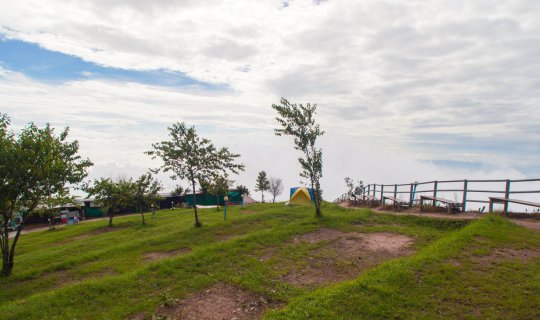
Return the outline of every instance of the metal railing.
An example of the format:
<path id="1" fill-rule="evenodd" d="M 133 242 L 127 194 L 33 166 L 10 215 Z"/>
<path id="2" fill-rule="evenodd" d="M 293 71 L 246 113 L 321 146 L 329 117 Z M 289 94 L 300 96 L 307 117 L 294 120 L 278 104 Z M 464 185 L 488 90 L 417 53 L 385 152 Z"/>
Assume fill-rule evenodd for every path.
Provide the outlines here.
<path id="1" fill-rule="evenodd" d="M 420 195 L 427 194 L 433 197 L 442 197 L 441 194 L 445 194 L 454 193 L 454 198 L 459 194 L 459 200 L 455 199 L 463 204 L 463 211 L 466 211 L 467 204 L 474 203 L 482 203 L 489 204 L 489 197 L 485 196 L 486 194 L 495 195 L 499 195 L 503 198 L 508 199 L 513 195 L 534 194 L 540 195 L 540 187 L 527 189 L 525 184 L 539 183 L 540 179 L 517 179 L 513 180 L 509 179 L 483 180 L 466 179 L 462 180 L 451 180 L 416 182 L 405 184 L 369 184 L 364 187 L 362 193 L 357 197 L 365 199 L 368 195 L 384 203 L 384 196 L 390 196 L 397 198 L 401 198 L 405 197 L 404 202 L 408 202 L 410 208 L 413 206 L 415 201 L 420 200 L 415 196 Z M 509 202 L 504 202 L 504 213 L 508 212 Z M 492 186 L 486 188 L 485 184 L 498 184 L 501 188 L 496 188 Z M 349 197 L 345 193 L 337 200 L 345 200 Z M 477 185 L 484 185 L 484 187 L 477 189 Z M 436 201 L 432 204 L 436 206 Z"/>

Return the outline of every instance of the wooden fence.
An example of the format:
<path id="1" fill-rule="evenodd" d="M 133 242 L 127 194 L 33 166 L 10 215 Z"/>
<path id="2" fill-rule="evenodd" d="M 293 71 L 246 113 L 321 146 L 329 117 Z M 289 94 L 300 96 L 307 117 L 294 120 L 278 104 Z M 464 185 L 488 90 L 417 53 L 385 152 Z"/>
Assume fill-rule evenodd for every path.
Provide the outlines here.
<path id="1" fill-rule="evenodd" d="M 367 198 L 380 200 L 382 204 L 385 196 L 390 196 L 394 198 L 400 198 L 412 207 L 415 201 L 420 201 L 416 196 L 427 195 L 440 198 L 442 194 L 446 194 L 453 193 L 455 197 L 460 197 L 456 201 L 462 202 L 463 211 L 467 211 L 467 205 L 471 203 L 482 203 L 489 204 L 489 197 L 485 195 L 496 195 L 502 198 L 509 199 L 516 195 L 533 194 L 540 195 L 540 187 L 530 185 L 538 184 L 540 179 L 494 180 L 451 180 L 419 182 L 415 182 L 407 184 L 369 184 L 364 187 L 362 193 L 357 196 L 361 199 Z M 504 202 L 504 212 L 508 214 L 509 201 Z M 346 200 L 349 196 L 345 194 L 337 200 Z M 493 187 L 494 183 L 500 185 L 500 188 Z M 486 184 L 492 185 L 486 189 Z M 483 185 L 485 187 L 477 187 Z"/>

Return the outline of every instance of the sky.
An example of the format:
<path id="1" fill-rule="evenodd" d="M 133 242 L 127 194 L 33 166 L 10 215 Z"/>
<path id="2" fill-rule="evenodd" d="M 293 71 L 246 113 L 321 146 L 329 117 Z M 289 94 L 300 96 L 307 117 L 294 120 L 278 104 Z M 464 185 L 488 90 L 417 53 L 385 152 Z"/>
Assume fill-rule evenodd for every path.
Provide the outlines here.
<path id="1" fill-rule="evenodd" d="M 154 1 L 127 0 L 111 1 L 21 0 L 0 2 L 0 112 L 10 115 L 15 131 L 32 121 L 42 125 L 48 122 L 58 129 L 69 125 L 72 137 L 80 142 L 81 153 L 95 163 L 89 178 L 137 176 L 161 164 L 145 155 L 153 143 L 167 139 L 167 127 L 178 120 L 195 126 L 200 134 L 240 154 L 247 171 L 232 179 L 253 189 L 258 171 L 265 170 L 269 176 L 282 178 L 287 189 L 300 184 L 298 157 L 290 139 L 273 135 L 277 124 L 271 105 L 283 97 L 294 103 L 318 103 L 317 120 L 327 133 L 319 140 L 324 162 L 322 186 L 326 199 L 332 200 L 345 191 L 344 177 L 371 183 L 406 183 L 414 181 L 474 178 L 540 178 L 540 2 L 535 0 L 481 0 L 387 1 L 375 0 L 217 1 L 172 0 Z M 178 183 L 163 175 L 159 176 L 168 190 Z M 278 199 L 287 199 L 288 191 Z"/>

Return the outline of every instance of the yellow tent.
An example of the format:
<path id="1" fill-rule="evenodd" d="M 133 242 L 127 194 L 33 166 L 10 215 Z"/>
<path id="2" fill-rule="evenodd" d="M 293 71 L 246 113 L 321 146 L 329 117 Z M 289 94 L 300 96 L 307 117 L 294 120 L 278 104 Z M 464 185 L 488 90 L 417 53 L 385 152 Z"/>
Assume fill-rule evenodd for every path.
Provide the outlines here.
<path id="1" fill-rule="evenodd" d="M 308 189 L 304 187 L 301 187 L 296 190 L 293 194 L 290 199 L 289 204 L 294 205 L 311 205 L 313 204 Z"/>

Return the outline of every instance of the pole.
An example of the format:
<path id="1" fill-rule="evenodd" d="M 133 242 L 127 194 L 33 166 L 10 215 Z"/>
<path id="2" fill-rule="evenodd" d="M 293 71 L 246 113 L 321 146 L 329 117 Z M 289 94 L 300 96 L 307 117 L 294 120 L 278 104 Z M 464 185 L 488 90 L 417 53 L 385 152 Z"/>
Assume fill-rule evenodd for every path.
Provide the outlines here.
<path id="1" fill-rule="evenodd" d="M 384 205 L 384 185 L 381 185 L 381 196 L 380 194 L 381 200 L 381 205 Z"/>
<path id="2" fill-rule="evenodd" d="M 413 197 L 414 197 L 413 185 L 411 182 L 410 187 L 410 198 L 409 207 L 412 208 L 413 206 L 413 199 L 414 201 Z"/>
<path id="3" fill-rule="evenodd" d="M 510 192 L 510 180 L 506 180 L 505 197 L 506 200 L 510 199 L 509 198 Z M 507 200 L 506 202 L 505 200 L 504 207 L 505 215 L 508 215 L 509 204 Z"/>
<path id="4" fill-rule="evenodd" d="M 437 196 L 438 185 L 438 181 L 434 181 L 434 186 L 433 197 L 436 198 Z M 437 203 L 434 199 L 433 202 L 433 207 L 436 207 Z"/>
<path id="5" fill-rule="evenodd" d="M 468 181 L 466 178 L 464 181 L 463 202 L 463 212 L 467 211 L 466 210 L 467 194 L 468 185 Z"/>

